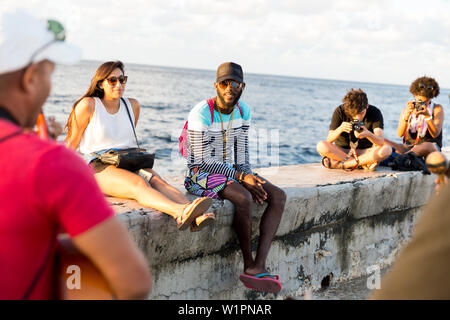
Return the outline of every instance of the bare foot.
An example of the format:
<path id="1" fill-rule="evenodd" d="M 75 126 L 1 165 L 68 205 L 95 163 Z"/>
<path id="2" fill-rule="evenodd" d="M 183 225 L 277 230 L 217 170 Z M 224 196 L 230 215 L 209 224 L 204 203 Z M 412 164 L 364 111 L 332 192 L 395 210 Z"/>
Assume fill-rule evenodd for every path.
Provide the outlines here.
<path id="1" fill-rule="evenodd" d="M 264 268 L 251 267 L 244 269 L 244 273 L 249 275 L 254 276 L 258 274 L 264 273 L 268 273 L 268 271 Z"/>

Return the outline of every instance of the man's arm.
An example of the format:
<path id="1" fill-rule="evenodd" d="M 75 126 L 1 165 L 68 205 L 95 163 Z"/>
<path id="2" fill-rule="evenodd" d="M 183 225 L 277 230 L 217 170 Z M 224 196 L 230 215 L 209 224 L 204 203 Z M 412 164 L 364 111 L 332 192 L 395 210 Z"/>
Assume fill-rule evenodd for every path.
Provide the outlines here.
<path id="1" fill-rule="evenodd" d="M 48 216 L 49 220 L 58 225 L 67 232 L 81 252 L 93 261 L 104 275 L 119 298 L 127 299 L 146 298 L 151 288 L 151 281 L 150 270 L 144 258 L 128 235 L 126 229 L 116 217 L 106 201 L 89 167 L 70 150 L 62 146 L 56 146 L 40 155 L 35 165 L 36 169 L 30 176 L 29 188 L 26 192 L 35 207 Z"/>
<path id="2" fill-rule="evenodd" d="M 249 151 L 249 132 L 251 121 L 251 117 L 250 108 L 245 104 L 241 104 L 241 107 L 244 108 L 244 112 L 242 122 L 241 134 L 237 138 L 235 142 L 235 157 L 234 162 L 235 160 L 237 172 L 236 173 L 239 177 L 241 172 L 248 174 L 252 174 Z"/>
<path id="3" fill-rule="evenodd" d="M 343 112 L 340 107 L 339 107 L 334 110 L 332 117 L 327 138 L 327 142 L 331 143 L 335 142 L 343 132 L 350 133 L 352 130 L 352 124 L 349 122 L 343 121 L 344 117 Z"/>
<path id="4" fill-rule="evenodd" d="M 328 142 L 332 143 L 344 132 L 350 133 L 352 130 L 352 124 L 349 122 L 342 122 L 340 126 L 334 130 L 329 130 L 328 134 L 327 139 Z"/>
<path id="5" fill-rule="evenodd" d="M 112 217 L 73 238 L 75 244 L 81 252 L 87 256 L 102 272 L 119 299 L 147 299 L 150 292 L 152 280 L 150 270 L 143 255 L 136 246 L 130 237 L 127 230 L 117 217 Z"/>
<path id="6" fill-rule="evenodd" d="M 375 128 L 373 133 L 368 130 L 365 127 L 364 129 L 361 133 L 357 132 L 354 133 L 356 138 L 363 139 L 361 138 L 366 138 L 374 144 L 380 146 L 384 145 L 384 134 L 383 129 L 379 128 Z"/>

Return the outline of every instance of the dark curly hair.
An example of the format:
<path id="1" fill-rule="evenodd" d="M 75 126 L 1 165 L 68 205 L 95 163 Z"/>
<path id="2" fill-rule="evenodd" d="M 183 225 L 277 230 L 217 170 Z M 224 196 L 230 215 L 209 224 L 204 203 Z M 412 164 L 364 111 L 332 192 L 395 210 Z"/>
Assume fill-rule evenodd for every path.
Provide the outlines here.
<path id="1" fill-rule="evenodd" d="M 428 98 L 434 98 L 438 96 L 440 92 L 439 84 L 437 82 L 434 78 L 424 76 L 419 78 L 418 78 L 411 83 L 409 91 L 415 96 L 418 95 Z"/>
<path id="2" fill-rule="evenodd" d="M 360 113 L 365 109 L 367 108 L 368 104 L 368 99 L 366 93 L 360 89 L 352 89 L 347 92 L 347 93 L 342 100 L 343 104 L 344 112 L 349 116 L 355 116 L 355 115 Z"/>

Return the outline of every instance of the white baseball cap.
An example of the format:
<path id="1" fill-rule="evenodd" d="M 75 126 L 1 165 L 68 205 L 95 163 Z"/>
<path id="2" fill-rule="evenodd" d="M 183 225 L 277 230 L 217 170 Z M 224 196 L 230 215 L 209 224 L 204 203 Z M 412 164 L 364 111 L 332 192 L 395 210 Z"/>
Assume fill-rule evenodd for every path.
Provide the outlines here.
<path id="1" fill-rule="evenodd" d="M 6 73 L 18 70 L 25 67 L 31 63 L 35 63 L 45 60 L 49 60 L 57 64 L 73 64 L 79 61 L 81 57 L 81 51 L 78 47 L 69 44 L 65 42 L 65 36 L 63 26 L 54 20 L 45 22 L 34 17 L 22 9 L 14 12 L 4 13 L 0 18 L 0 74 Z"/>

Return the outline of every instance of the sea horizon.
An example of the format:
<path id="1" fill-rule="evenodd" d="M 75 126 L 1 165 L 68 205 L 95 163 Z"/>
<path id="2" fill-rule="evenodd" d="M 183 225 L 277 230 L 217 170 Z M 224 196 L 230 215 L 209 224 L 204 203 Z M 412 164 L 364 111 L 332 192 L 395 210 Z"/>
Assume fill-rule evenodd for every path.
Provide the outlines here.
<path id="1" fill-rule="evenodd" d="M 246 72 L 244 67 L 244 78 L 246 74 L 247 75 L 263 76 L 280 77 L 297 79 L 325 81 L 347 83 L 357 83 L 373 85 L 385 85 L 403 87 L 409 87 L 409 84 L 404 84 L 384 82 L 352 80 L 344 79 L 321 78 L 319 77 L 310 77 L 295 75 L 273 74 L 268 73 Z M 183 70 L 201 71 L 212 72 L 217 72 L 213 69 L 200 68 L 186 67 L 179 66 L 159 65 L 150 64 L 135 62 L 127 62 L 123 60 L 120 60 L 126 65 L 141 66 L 145 66 L 159 68 L 157 67 L 163 68 Z M 99 65 L 105 62 L 107 60 L 83 59 L 82 58 L 81 62 L 95 62 L 99 64 Z M 450 88 L 445 87 L 441 87 L 442 90 L 450 90 Z"/>

